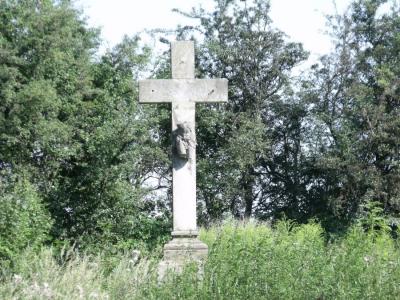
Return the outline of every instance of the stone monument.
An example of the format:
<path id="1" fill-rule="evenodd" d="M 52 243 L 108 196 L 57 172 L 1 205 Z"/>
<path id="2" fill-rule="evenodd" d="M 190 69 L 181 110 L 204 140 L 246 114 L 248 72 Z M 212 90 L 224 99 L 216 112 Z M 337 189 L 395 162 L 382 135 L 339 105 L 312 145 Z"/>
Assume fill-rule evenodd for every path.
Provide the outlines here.
<path id="1" fill-rule="evenodd" d="M 228 83 L 226 79 L 194 79 L 194 43 L 190 41 L 179 41 L 171 43 L 171 55 L 172 79 L 154 79 L 139 81 L 139 103 L 160 103 L 171 102 L 172 106 L 173 168 L 173 225 L 172 240 L 164 246 L 164 258 L 160 265 L 160 274 L 169 268 L 180 269 L 185 262 L 189 260 L 201 261 L 207 257 L 208 251 L 207 245 L 197 239 L 198 234 L 196 218 L 196 147 L 195 124 L 195 102 L 226 102 L 228 97 Z"/>

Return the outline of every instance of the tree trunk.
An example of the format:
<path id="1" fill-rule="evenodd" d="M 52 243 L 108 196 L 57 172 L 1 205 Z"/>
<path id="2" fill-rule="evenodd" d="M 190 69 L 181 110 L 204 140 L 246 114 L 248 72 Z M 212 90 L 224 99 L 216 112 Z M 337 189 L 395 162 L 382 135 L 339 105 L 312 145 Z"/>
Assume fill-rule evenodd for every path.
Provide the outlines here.
<path id="1" fill-rule="evenodd" d="M 252 175 L 248 174 L 253 171 L 249 171 L 245 176 L 245 179 L 243 183 L 244 197 L 244 202 L 245 206 L 244 217 L 245 219 L 249 219 L 251 217 L 252 213 L 254 199 L 253 194 L 253 183 L 254 179 Z"/>

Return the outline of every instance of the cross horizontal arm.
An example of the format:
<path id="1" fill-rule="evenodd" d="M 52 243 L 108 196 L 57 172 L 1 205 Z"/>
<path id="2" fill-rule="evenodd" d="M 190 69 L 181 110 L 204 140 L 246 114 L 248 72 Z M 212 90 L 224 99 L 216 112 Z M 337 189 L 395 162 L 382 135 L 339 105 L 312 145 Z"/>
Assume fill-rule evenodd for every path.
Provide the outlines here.
<path id="1" fill-rule="evenodd" d="M 226 102 L 228 98 L 228 81 L 225 79 L 156 79 L 152 80 L 147 80 L 139 81 L 139 103 L 183 102 Z"/>

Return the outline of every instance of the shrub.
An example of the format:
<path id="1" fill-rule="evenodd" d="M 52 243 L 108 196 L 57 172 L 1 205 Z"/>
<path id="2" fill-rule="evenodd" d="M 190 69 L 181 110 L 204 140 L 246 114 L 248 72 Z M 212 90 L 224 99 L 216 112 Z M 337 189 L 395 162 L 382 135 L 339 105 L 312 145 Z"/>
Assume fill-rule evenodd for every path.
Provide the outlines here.
<path id="1" fill-rule="evenodd" d="M 9 260 L 13 258 L 29 245 L 34 248 L 43 243 L 48 237 L 48 233 L 51 226 L 51 219 L 38 194 L 33 186 L 26 179 L 20 179 L 1 185 L 5 188 L 0 189 L 0 260 Z"/>

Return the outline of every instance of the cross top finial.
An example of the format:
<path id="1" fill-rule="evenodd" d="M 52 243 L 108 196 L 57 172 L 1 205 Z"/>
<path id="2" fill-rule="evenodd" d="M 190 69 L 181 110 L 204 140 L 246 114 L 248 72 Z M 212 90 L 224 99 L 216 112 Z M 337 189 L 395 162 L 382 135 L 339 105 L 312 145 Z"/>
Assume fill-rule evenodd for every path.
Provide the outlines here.
<path id="1" fill-rule="evenodd" d="M 195 60 L 194 53 L 194 41 L 177 41 L 171 43 L 171 57 L 172 79 L 194 79 L 194 65 Z"/>

